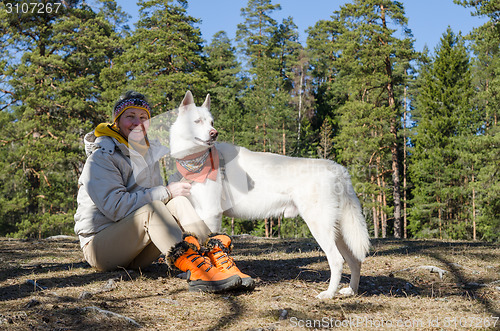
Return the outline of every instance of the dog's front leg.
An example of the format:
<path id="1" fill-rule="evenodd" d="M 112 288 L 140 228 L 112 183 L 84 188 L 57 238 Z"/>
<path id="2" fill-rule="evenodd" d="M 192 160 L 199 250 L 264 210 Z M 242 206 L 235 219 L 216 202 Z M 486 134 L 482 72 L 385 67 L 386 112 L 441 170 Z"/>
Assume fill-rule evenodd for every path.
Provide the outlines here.
<path id="1" fill-rule="evenodd" d="M 199 217 L 203 220 L 210 230 L 210 231 L 214 233 L 216 232 L 220 232 L 222 219 L 222 209 L 217 207 L 217 203 L 202 203 L 206 201 L 194 200 L 195 196 L 193 194 L 189 197 L 192 202 L 194 208 Z"/>
<path id="2" fill-rule="evenodd" d="M 206 224 L 213 233 L 220 232 L 222 227 L 221 225 L 222 221 L 222 212 L 219 213 L 215 215 L 213 215 L 202 217 L 202 218 Z"/>

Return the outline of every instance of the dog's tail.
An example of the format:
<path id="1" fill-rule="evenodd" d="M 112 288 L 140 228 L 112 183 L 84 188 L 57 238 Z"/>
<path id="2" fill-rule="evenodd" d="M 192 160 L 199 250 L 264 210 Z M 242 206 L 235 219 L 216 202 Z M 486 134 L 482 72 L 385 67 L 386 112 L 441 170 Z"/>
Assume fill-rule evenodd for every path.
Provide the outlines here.
<path id="1" fill-rule="evenodd" d="M 362 262 L 368 253 L 370 248 L 370 241 L 365 219 L 362 213 L 360 202 L 354 191 L 349 174 L 344 182 L 344 188 L 342 196 L 342 213 L 340 225 L 341 234 L 346 244 L 353 254 L 355 258 Z"/>

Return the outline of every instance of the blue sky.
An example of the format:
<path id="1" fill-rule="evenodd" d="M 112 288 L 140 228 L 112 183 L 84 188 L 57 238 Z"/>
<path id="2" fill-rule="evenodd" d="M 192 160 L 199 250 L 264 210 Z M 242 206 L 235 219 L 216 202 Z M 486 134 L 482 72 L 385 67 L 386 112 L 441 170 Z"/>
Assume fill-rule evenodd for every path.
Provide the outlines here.
<path id="1" fill-rule="evenodd" d="M 432 52 L 449 25 L 455 33 L 461 31 L 463 35 L 486 22 L 486 18 L 472 17 L 470 9 L 454 4 L 452 0 L 403 0 L 409 29 L 411 29 L 415 39 L 415 49 L 420 52 L 426 44 Z M 213 34 L 224 29 L 230 38 L 234 39 L 238 23 L 243 23 L 243 19 L 240 15 L 240 9 L 247 6 L 247 0 L 189 0 L 188 14 L 203 21 L 199 25 L 203 37 L 207 42 L 211 41 Z M 273 4 L 280 3 L 282 11 L 275 11 L 273 18 L 280 22 L 284 17 L 292 16 L 295 23 L 299 29 L 299 40 L 305 47 L 307 35 L 305 31 L 308 27 L 313 26 L 318 20 L 329 19 L 332 13 L 350 1 L 332 0 L 273 0 Z M 116 0 L 124 11 L 131 15 L 131 27 L 138 18 L 138 8 L 135 0 Z"/>

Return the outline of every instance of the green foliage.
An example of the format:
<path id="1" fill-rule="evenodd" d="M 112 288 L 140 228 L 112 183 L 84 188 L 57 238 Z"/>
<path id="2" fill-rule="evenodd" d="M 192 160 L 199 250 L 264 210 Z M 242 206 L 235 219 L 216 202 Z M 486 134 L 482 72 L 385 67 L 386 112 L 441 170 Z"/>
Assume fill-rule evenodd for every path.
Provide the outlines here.
<path id="1" fill-rule="evenodd" d="M 413 138 L 414 146 L 410 170 L 415 187 L 413 191 L 413 206 L 410 221 L 412 231 L 417 232 L 427 227 L 433 230 L 438 229 L 437 234 L 443 238 L 445 233 L 450 237 L 457 235 L 456 231 L 460 229 L 459 237 L 463 238 L 464 227 L 456 224 L 467 214 L 468 207 L 462 197 L 469 195 L 467 183 L 470 179 L 473 163 L 470 157 L 468 143 L 478 131 L 480 126 L 475 117 L 474 111 L 469 107 L 472 94 L 471 74 L 469 68 L 469 60 L 462 37 L 448 29 L 442 38 L 436 50 L 436 56 L 429 65 L 423 67 L 420 73 L 419 91 L 416 100 L 418 106 L 413 118 L 417 121 Z M 417 225 L 416 220 L 420 220 Z"/>
<path id="2" fill-rule="evenodd" d="M 307 225 L 300 216 L 292 219 L 283 219 L 282 222 L 280 232 L 282 238 L 303 238 L 301 237 L 309 238 L 313 238 Z"/>
<path id="3" fill-rule="evenodd" d="M 67 212 L 69 213 L 59 214 L 52 214 L 48 213 L 35 217 L 29 217 L 25 218 L 20 222 L 16 224 L 17 230 L 16 232 L 11 234 L 13 238 L 44 238 L 56 235 L 74 235 L 73 229 L 74 221 L 72 216 L 76 210 L 74 209 Z"/>
<path id="4" fill-rule="evenodd" d="M 241 134 L 244 130 L 243 124 L 240 119 L 244 116 L 243 109 L 240 101 L 241 95 L 245 85 L 246 79 L 240 76 L 241 71 L 241 67 L 237 60 L 235 50 L 225 32 L 221 31 L 214 35 L 212 41 L 209 46 L 205 48 L 207 55 L 207 67 L 209 72 L 210 84 L 208 91 L 211 96 L 211 111 L 216 121 L 216 126 L 220 135 L 220 140 L 234 143 L 242 138 Z"/>
<path id="5" fill-rule="evenodd" d="M 320 129 L 320 137 L 318 149 L 318 154 L 321 158 L 328 159 L 334 159 L 333 148 L 333 140 L 332 142 L 333 134 L 333 127 L 329 118 L 326 118 Z"/>
<path id="6" fill-rule="evenodd" d="M 234 219 L 234 227 L 233 224 L 233 219 L 225 216 L 223 216 L 222 224 L 222 228 L 223 232 L 230 234 L 232 233 L 237 234 L 250 234 L 259 223 L 255 223 L 254 221 L 248 220 Z"/>
<path id="7" fill-rule="evenodd" d="M 283 238 L 303 238 L 301 237 L 311 238 L 312 236 L 308 227 L 301 217 L 298 217 L 290 219 L 282 219 L 280 228 L 278 230 L 278 224 L 277 219 L 273 221 L 273 227 L 270 231 L 272 237 L 278 237 L 278 232 L 282 239 Z M 265 236 L 265 223 L 260 221 L 252 221 L 248 220 L 234 219 L 234 226 L 232 225 L 233 219 L 223 216 L 222 228 L 225 233 L 244 234 L 249 234 L 261 237 Z"/>
<path id="8" fill-rule="evenodd" d="M 500 19 L 500 3 L 496 0 L 454 0 L 455 3 L 462 5 L 466 7 L 474 7 L 476 11 L 472 14 L 477 16 L 484 15 L 490 17 L 494 21 L 498 22 Z"/>
<path id="9" fill-rule="evenodd" d="M 383 191 L 388 199 L 392 196 L 393 206 L 400 206 L 399 170 L 401 162 L 398 146 L 402 144 L 398 134 L 402 112 L 402 104 L 404 85 L 407 79 L 407 70 L 414 54 L 411 38 L 406 27 L 406 21 L 401 3 L 389 1 L 353 1 L 334 13 L 331 20 L 318 22 L 315 27 L 309 30 L 308 44 L 315 76 L 318 100 L 322 105 L 320 116 L 333 118 L 335 135 L 333 139 L 337 161 L 358 169 L 352 174 L 354 183 L 363 189 L 359 194 L 372 197 L 371 205 L 385 212 L 391 210 L 382 198 L 375 200 Z M 395 224 L 400 221 L 400 212 L 398 208 L 398 214 L 394 212 Z M 387 191 L 385 183 L 391 183 L 394 192 Z M 400 38 L 395 35 L 399 31 L 404 37 Z M 378 222 L 375 216 L 372 221 Z"/>
<path id="10" fill-rule="evenodd" d="M 480 12 L 491 17 L 491 20 L 473 31 L 469 37 L 472 42 L 472 48 L 475 54 L 473 72 L 473 83 L 476 88 L 472 103 L 481 122 L 481 129 L 471 142 L 471 157 L 474 163 L 476 182 L 472 185 L 477 195 L 477 238 L 483 240 L 498 241 L 500 230 L 500 167 L 499 136 L 500 128 L 498 122 L 500 103 L 500 29 L 498 11 L 485 11 L 485 9 L 494 7 L 494 1 L 479 1 L 475 6 L 484 5 Z"/>
<path id="11" fill-rule="evenodd" d="M 202 54 L 203 50 L 200 30 L 195 26 L 200 21 L 186 14 L 187 0 L 142 0 L 138 2 L 140 17 L 134 32 L 123 41 L 121 54 L 115 58 L 113 66 L 103 71 L 107 108 L 111 110 L 114 102 L 124 91 L 132 89 L 147 95 L 153 110 L 153 116 L 177 108 L 183 98 L 186 91 L 191 90 L 194 96 L 200 97 L 206 93 L 208 81 L 204 60 Z"/>
<path id="12" fill-rule="evenodd" d="M 280 5 L 272 5 L 270 0 L 249 0 L 246 8 L 242 9 L 242 15 L 246 22 L 238 25 L 237 37 L 241 50 L 247 61 L 249 81 L 248 86 L 242 98 L 242 102 L 245 109 L 245 127 L 249 128 L 240 143 L 255 150 L 285 154 L 290 142 L 295 142 L 297 121 L 290 94 L 290 90 L 293 85 L 288 75 L 296 61 L 300 45 L 297 41 L 298 37 L 297 28 L 291 18 L 285 19 L 282 24 L 278 24 L 271 16 L 272 12 L 280 9 Z"/>

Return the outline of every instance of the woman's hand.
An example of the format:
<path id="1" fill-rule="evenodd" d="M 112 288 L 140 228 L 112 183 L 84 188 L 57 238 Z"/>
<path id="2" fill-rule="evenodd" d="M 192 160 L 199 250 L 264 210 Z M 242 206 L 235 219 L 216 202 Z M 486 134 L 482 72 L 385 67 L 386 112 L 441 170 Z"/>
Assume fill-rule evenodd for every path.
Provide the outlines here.
<path id="1" fill-rule="evenodd" d="M 179 196 L 189 196 L 190 194 L 191 184 L 186 182 L 173 182 L 168 185 L 167 188 L 170 191 L 172 198 Z"/>

